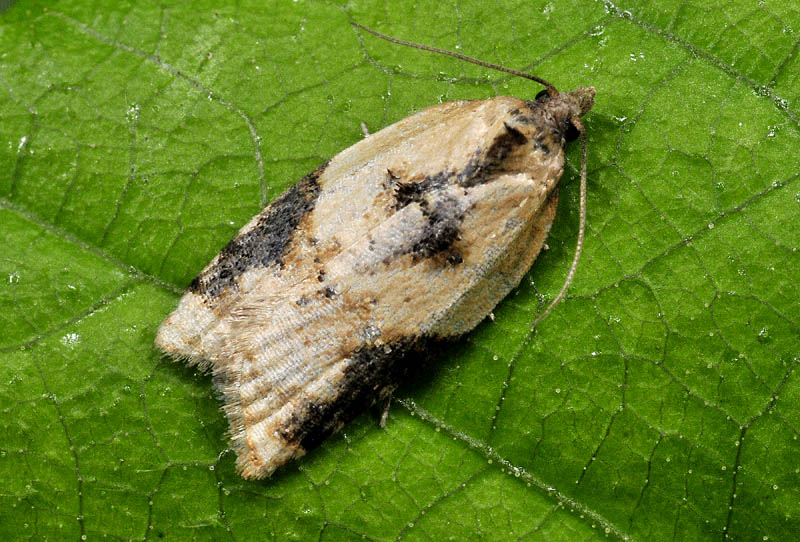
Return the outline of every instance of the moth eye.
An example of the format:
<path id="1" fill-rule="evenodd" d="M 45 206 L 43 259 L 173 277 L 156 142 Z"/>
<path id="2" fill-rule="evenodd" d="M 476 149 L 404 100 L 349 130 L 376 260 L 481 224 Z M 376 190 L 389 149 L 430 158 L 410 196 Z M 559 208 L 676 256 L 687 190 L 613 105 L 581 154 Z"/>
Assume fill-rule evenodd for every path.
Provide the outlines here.
<path id="1" fill-rule="evenodd" d="M 535 101 L 539 101 L 541 97 L 542 98 L 545 97 L 549 97 L 549 94 L 546 88 L 537 93 L 535 97 Z"/>
<path id="2" fill-rule="evenodd" d="M 566 132 L 564 137 L 567 142 L 570 142 L 575 140 L 579 137 L 580 133 L 578 129 L 571 123 L 568 123 Z"/>

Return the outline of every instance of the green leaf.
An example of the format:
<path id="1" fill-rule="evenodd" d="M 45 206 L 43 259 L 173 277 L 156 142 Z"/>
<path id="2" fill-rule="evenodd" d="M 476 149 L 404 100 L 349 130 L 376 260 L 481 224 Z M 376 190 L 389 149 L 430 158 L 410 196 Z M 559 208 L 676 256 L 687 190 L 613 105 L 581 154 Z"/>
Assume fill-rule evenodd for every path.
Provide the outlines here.
<path id="1" fill-rule="evenodd" d="M 113 4 L 76 0 L 39 4 L 24 0 L 0 18 L 0 538 L 10 539 L 396 540 L 781 540 L 800 530 L 800 291 L 800 246 L 799 12 L 781 2 L 502 2 L 256 2 L 223 6 L 210 2 Z M 315 166 L 359 140 L 361 120 L 374 131 L 437 101 L 509 95 L 534 97 L 538 85 L 447 58 L 387 43 L 353 29 L 353 20 L 400 38 L 454 50 L 546 77 L 562 90 L 590 84 L 597 88 L 597 105 L 584 120 L 589 134 L 589 218 L 583 258 L 568 298 L 531 334 L 529 324 L 559 289 L 572 256 L 577 228 L 579 148 L 571 144 L 550 246 L 523 282 L 478 329 L 441 356 L 427 374 L 404 387 L 383 431 L 367 413 L 305 458 L 258 482 L 236 476 L 233 454 L 226 450 L 226 423 L 208 377 L 161 358 L 152 345 L 155 331 L 191 279 L 253 214 Z"/>

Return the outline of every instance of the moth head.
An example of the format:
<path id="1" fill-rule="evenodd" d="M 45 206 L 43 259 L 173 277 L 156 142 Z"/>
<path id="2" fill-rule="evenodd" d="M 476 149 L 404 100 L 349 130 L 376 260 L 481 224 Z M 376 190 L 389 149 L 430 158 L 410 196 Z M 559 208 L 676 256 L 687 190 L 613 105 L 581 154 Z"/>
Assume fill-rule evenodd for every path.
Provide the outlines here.
<path id="1" fill-rule="evenodd" d="M 576 125 L 581 117 L 587 113 L 594 105 L 595 87 L 579 87 L 572 91 L 554 94 L 550 88 L 540 91 L 536 96 L 535 102 L 546 109 L 555 119 L 557 123 L 561 128 L 567 143 L 578 138 L 580 131 Z"/>
<path id="2" fill-rule="evenodd" d="M 565 94 L 569 95 L 574 100 L 577 106 L 578 114 L 581 117 L 587 113 L 593 107 L 596 91 L 594 87 L 579 87 L 572 91 Z"/>

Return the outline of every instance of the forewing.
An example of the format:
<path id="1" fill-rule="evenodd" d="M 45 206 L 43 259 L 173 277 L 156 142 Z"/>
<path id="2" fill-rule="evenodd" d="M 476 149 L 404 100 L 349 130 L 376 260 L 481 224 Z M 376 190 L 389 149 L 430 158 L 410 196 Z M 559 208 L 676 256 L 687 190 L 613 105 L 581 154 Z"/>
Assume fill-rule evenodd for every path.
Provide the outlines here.
<path id="1" fill-rule="evenodd" d="M 277 293 L 289 290 L 295 284 L 324 271 L 324 263 L 370 231 L 394 212 L 397 179 L 389 165 L 415 183 L 426 175 L 417 166 L 424 161 L 428 171 L 442 171 L 450 164 L 464 161 L 467 157 L 456 141 L 433 135 L 442 124 L 464 123 L 464 110 L 473 110 L 478 102 L 451 102 L 432 107 L 390 126 L 350 147 L 291 187 L 251 220 L 239 232 L 190 284 L 174 312 L 163 322 L 158 331 L 156 345 L 167 354 L 192 364 L 214 364 L 218 358 L 221 339 L 229 333 L 224 317 L 257 286 Z M 438 153 L 431 148 L 437 143 L 441 147 Z M 473 118 L 466 124 L 475 124 Z"/>
<path id="2" fill-rule="evenodd" d="M 556 210 L 554 191 L 563 169 L 563 139 L 547 127 L 548 120 L 530 104 L 509 97 L 492 100 L 443 104 L 414 115 L 349 148 L 276 201 L 250 223 L 195 280 L 179 306 L 159 331 L 158 343 L 165 351 L 196 361 L 203 358 L 211 363 L 224 396 L 241 472 L 248 477 L 263 477 L 290 459 L 301 455 L 394 386 L 409 367 L 408 351 L 422 347 L 427 341 L 455 337 L 471 329 L 517 284 L 541 248 Z"/>

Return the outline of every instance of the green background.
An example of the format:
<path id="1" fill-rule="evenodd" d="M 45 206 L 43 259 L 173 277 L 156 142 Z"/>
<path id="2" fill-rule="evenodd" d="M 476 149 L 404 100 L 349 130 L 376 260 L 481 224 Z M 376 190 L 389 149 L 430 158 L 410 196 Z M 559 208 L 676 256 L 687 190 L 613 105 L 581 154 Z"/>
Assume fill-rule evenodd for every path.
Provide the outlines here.
<path id="1" fill-rule="evenodd" d="M 800 12 L 782 1 L 544 2 L 239 2 L 230 7 L 211 2 L 17 2 L 0 21 L 0 540 L 160 539 L 231 540 L 787 540 L 800 531 L 800 308 L 798 100 L 800 96 Z M 244 481 L 235 474 L 224 420 L 209 377 L 160 358 L 152 346 L 156 328 L 191 279 L 253 214 L 309 170 L 360 139 L 361 120 L 373 131 L 439 101 L 507 94 L 532 98 L 540 86 L 436 55 L 389 44 L 353 30 L 351 19 L 390 34 L 536 73 L 565 91 L 581 84 L 597 87 L 597 105 L 585 119 L 589 137 L 589 216 L 585 252 L 567 300 L 531 334 L 527 326 L 558 290 L 570 263 L 576 235 L 578 146 L 570 146 L 559 211 L 547 250 L 521 284 L 478 329 L 445 353 L 426 375 L 401 389 L 385 430 L 378 429 L 374 413 L 363 415 L 316 451 L 262 481 Z"/>

